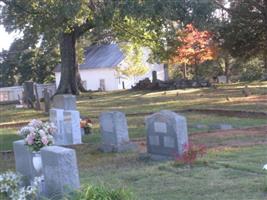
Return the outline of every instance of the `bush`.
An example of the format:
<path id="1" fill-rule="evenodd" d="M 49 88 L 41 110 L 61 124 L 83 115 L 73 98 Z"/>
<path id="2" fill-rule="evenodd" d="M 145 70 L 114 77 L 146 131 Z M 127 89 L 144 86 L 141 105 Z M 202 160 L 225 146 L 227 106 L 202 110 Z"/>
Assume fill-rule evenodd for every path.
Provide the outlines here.
<path id="1" fill-rule="evenodd" d="M 176 156 L 176 162 L 179 163 L 186 164 L 190 166 L 190 167 L 194 164 L 198 157 L 202 157 L 205 153 L 206 155 L 206 150 L 207 150 L 206 146 L 202 145 L 197 145 L 190 143 L 189 143 L 185 145 L 184 148 L 185 149 L 183 155 L 181 156 Z"/>
<path id="2" fill-rule="evenodd" d="M 103 186 L 85 186 L 80 190 L 66 197 L 66 199 L 71 200 L 132 200 L 134 199 L 132 193 L 131 194 L 128 190 L 122 189 L 110 189 Z"/>
<path id="3" fill-rule="evenodd" d="M 260 60 L 256 58 L 247 62 L 242 66 L 243 70 L 240 77 L 240 81 L 249 81 L 260 80 L 262 78 L 264 70 L 263 66 L 263 62 Z"/>

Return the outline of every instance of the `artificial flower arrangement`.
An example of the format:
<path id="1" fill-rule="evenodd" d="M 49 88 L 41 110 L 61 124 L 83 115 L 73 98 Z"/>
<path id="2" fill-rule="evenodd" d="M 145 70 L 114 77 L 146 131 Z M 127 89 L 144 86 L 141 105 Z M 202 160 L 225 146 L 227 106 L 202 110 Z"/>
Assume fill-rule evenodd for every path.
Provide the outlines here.
<path id="1" fill-rule="evenodd" d="M 53 138 L 54 133 L 55 135 L 56 129 L 56 128 L 53 123 L 45 122 L 43 122 L 39 120 L 34 119 L 26 126 L 21 128 L 18 134 L 24 137 L 25 145 L 29 147 L 32 151 L 36 152 L 40 151 L 40 150 L 42 147 L 52 145 L 54 141 Z"/>
<path id="2" fill-rule="evenodd" d="M 89 118 L 83 118 L 85 119 L 81 119 L 80 122 L 80 127 L 84 129 L 84 133 L 86 134 L 90 134 L 92 133 L 92 129 L 93 125 L 92 120 Z"/>
<path id="3" fill-rule="evenodd" d="M 36 199 L 38 191 L 38 187 L 41 180 L 40 177 L 35 177 L 32 185 L 30 186 L 24 187 L 20 186 L 22 185 L 22 175 L 9 171 L 2 174 L 0 174 L 0 193 L 12 200 L 19 200 Z M 1 199 L 1 195 L 0 197 Z"/>

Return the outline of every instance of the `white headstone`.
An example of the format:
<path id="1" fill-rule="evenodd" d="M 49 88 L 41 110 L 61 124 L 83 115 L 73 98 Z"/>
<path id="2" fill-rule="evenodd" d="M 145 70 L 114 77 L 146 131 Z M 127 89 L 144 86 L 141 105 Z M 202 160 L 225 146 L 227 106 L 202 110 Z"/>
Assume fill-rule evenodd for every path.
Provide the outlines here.
<path id="1" fill-rule="evenodd" d="M 78 111 L 70 110 L 65 110 L 64 113 L 64 131 L 66 140 L 66 144 L 80 144 L 82 143 L 81 136 L 80 119 L 80 115 Z"/>
<path id="2" fill-rule="evenodd" d="M 67 142 L 65 137 L 64 128 L 64 110 L 62 109 L 57 109 L 53 108 L 49 110 L 50 114 L 50 121 L 54 123 L 57 129 L 57 133 L 54 136 L 56 146 L 57 145 L 65 145 Z"/>

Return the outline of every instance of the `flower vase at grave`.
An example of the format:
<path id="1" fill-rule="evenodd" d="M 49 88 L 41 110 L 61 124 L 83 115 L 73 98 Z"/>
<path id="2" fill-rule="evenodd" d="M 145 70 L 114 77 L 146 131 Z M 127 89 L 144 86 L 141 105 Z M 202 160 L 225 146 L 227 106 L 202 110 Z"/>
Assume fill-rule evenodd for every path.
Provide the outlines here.
<path id="1" fill-rule="evenodd" d="M 42 175 L 42 161 L 40 152 L 33 152 L 32 160 L 33 166 L 39 177 L 40 176 Z"/>

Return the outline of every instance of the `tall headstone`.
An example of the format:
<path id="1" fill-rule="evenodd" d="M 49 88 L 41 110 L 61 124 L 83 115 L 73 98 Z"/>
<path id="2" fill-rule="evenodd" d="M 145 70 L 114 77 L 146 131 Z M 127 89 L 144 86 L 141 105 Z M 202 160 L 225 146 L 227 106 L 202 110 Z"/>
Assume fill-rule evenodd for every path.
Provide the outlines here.
<path id="1" fill-rule="evenodd" d="M 152 83 L 155 83 L 157 80 L 157 71 L 152 71 Z"/>
<path id="2" fill-rule="evenodd" d="M 102 143 L 101 150 L 105 152 L 121 152 L 125 151 L 134 150 L 136 146 L 130 142 L 129 138 L 128 131 L 127 121 L 124 113 L 116 111 L 112 111 L 114 112 L 105 112 L 101 113 L 100 118 L 100 127 Z"/>
<path id="3" fill-rule="evenodd" d="M 164 110 L 153 114 L 146 118 L 147 143 L 147 151 L 151 156 L 152 158 L 157 159 L 171 159 L 177 156 L 181 156 L 183 154 L 186 144 L 188 144 L 188 140 L 187 125 L 186 118 L 173 112 L 166 110 Z"/>
<path id="4" fill-rule="evenodd" d="M 77 163 L 76 154 L 74 150 L 72 149 L 56 146 L 49 146 L 41 149 L 41 154 L 43 166 L 44 179 L 45 183 L 45 196 L 49 198 L 58 199 L 62 198 L 63 195 L 72 190 L 78 189 L 80 187 L 79 174 Z"/>
<path id="5" fill-rule="evenodd" d="M 34 177 L 37 176 L 37 172 L 35 170 L 33 166 L 32 159 L 32 153 L 25 145 L 24 140 L 13 141 L 13 148 L 14 152 L 15 160 L 16 171 L 26 177 L 24 184 L 29 186 L 31 179 L 32 181 Z"/>
<path id="6" fill-rule="evenodd" d="M 66 145 L 67 143 L 64 131 L 64 111 L 63 109 L 59 109 L 53 108 L 49 110 L 50 121 L 54 123 L 57 129 L 57 131 L 54 136 L 54 141 L 56 145 Z"/>
<path id="7" fill-rule="evenodd" d="M 33 108 L 34 106 L 35 97 L 34 94 L 34 83 L 31 81 L 26 81 L 26 83 L 25 81 L 23 85 L 24 91 L 24 101 L 26 104 L 28 108 Z"/>
<path id="8" fill-rule="evenodd" d="M 80 114 L 78 111 L 70 110 L 65 110 L 64 113 L 64 132 L 66 140 L 66 144 L 80 144 L 82 143 L 81 138 L 80 118 Z"/>
<path id="9" fill-rule="evenodd" d="M 69 110 L 75 110 L 77 109 L 76 102 L 76 96 L 72 95 L 62 94 L 64 95 L 55 95 L 53 98 L 53 105 L 52 107 L 60 109 Z"/>
<path id="10" fill-rule="evenodd" d="M 34 86 L 35 96 L 36 97 L 35 108 L 37 110 L 41 110 L 41 106 L 39 97 L 38 92 L 37 84 L 35 82 Z"/>
<path id="11" fill-rule="evenodd" d="M 48 113 L 51 106 L 50 94 L 49 93 L 46 87 L 43 92 L 44 96 L 44 110 L 47 114 Z"/>
<path id="12" fill-rule="evenodd" d="M 53 107 L 50 111 L 50 120 L 56 124 L 57 124 L 58 130 L 58 136 L 54 136 L 56 137 L 56 144 L 59 145 L 63 145 L 80 144 L 82 143 L 81 138 L 80 119 L 80 115 L 78 111 L 76 109 L 76 97 L 73 95 L 55 95 L 53 99 Z"/>

